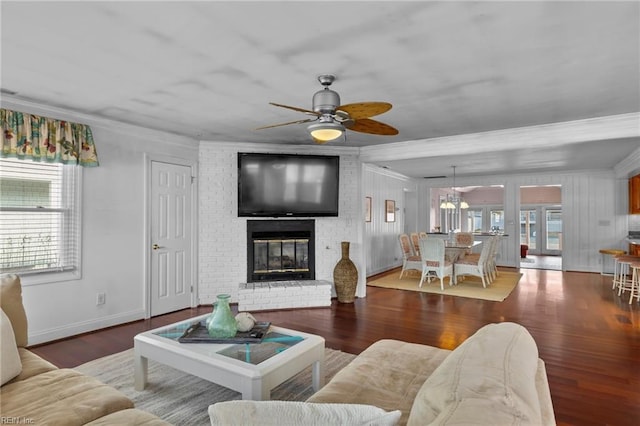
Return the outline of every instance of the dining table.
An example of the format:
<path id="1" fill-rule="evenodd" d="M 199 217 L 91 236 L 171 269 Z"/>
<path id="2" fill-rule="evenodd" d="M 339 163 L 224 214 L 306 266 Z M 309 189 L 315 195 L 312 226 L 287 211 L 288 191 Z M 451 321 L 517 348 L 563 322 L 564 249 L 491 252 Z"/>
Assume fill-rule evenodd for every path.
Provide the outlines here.
<path id="1" fill-rule="evenodd" d="M 464 258 L 467 252 L 477 246 L 481 245 L 483 242 L 479 240 L 475 240 L 470 244 L 463 244 L 453 241 L 448 240 L 444 240 L 445 246 L 445 258 L 453 263 L 460 259 Z"/>

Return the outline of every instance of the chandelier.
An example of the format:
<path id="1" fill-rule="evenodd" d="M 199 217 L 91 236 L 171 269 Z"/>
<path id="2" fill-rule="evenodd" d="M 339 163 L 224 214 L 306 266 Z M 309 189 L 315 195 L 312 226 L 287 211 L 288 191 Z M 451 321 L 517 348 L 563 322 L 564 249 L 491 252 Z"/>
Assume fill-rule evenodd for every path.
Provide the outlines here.
<path id="1" fill-rule="evenodd" d="M 453 184 L 452 189 L 453 195 L 447 194 L 446 198 L 441 201 L 440 208 L 443 209 L 449 209 L 453 210 L 458 209 L 468 209 L 469 207 L 468 203 L 461 198 L 456 195 L 456 188 L 455 184 L 456 174 L 456 166 L 452 166 L 453 170 Z"/>

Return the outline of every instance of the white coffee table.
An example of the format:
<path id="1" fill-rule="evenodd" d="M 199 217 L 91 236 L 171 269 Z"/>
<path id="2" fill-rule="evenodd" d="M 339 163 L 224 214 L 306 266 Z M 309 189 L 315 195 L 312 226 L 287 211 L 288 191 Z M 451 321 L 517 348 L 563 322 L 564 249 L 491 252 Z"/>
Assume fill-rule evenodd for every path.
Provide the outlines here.
<path id="1" fill-rule="evenodd" d="M 176 340 L 190 325 L 205 319 L 207 314 L 138 334 L 134 338 L 134 384 L 136 390 L 142 390 L 146 387 L 148 372 L 148 360 L 150 359 L 242 393 L 242 399 L 261 400 L 270 400 L 270 390 L 311 365 L 312 367 L 312 385 L 315 392 L 324 385 L 324 357 L 325 341 L 323 337 L 293 330 L 272 326 L 269 332 L 294 342 L 253 344 L 248 347 L 244 344 L 222 344 L 180 343 Z M 247 359 L 246 348 L 249 348 L 252 360 Z M 295 336 L 302 339 L 296 341 Z"/>

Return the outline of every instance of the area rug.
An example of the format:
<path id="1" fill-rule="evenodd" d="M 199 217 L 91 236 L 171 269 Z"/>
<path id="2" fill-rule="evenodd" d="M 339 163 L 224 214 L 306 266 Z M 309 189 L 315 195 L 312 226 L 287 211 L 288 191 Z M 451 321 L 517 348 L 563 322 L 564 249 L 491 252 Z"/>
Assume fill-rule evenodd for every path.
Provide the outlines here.
<path id="1" fill-rule="evenodd" d="M 125 351 L 82 364 L 74 369 L 115 387 L 129 397 L 134 403 L 136 408 L 152 413 L 173 425 L 210 425 L 207 409 L 209 405 L 216 402 L 241 399 L 240 393 L 150 360 L 148 364 L 148 385 L 143 391 L 135 391 L 133 381 L 133 348 Z M 279 400 L 304 401 L 314 393 L 311 383 L 311 366 L 304 370 L 272 390 L 270 399 Z M 352 360 L 356 355 L 325 348 L 325 380 L 327 381 Z"/>
<path id="2" fill-rule="evenodd" d="M 522 275 L 521 273 L 500 271 L 496 280 L 484 288 L 479 277 L 467 276 L 455 286 L 449 286 L 449 281 L 447 277 L 444 282 L 444 290 L 440 290 L 440 283 L 439 279 L 432 279 L 430 283 L 424 282 L 422 287 L 418 286 L 420 279 L 420 273 L 417 271 L 407 271 L 410 273 L 405 273 L 402 279 L 399 278 L 399 273 L 390 274 L 368 282 L 367 285 L 371 286 L 438 294 L 448 295 L 493 301 L 503 301 L 512 291 L 518 283 Z"/>

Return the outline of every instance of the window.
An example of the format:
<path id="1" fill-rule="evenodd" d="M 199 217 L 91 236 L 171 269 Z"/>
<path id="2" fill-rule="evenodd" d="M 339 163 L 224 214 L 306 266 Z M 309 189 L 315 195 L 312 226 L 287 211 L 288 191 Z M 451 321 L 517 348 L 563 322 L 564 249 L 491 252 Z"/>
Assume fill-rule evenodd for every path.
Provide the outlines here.
<path id="1" fill-rule="evenodd" d="M 466 232 L 484 232 L 485 230 L 483 226 L 483 209 L 479 208 L 471 208 L 467 210 L 467 225 Z"/>
<path id="2" fill-rule="evenodd" d="M 10 272 L 26 276 L 35 274 L 64 272 L 80 275 L 80 210 L 79 193 L 81 174 L 80 167 L 55 163 L 45 163 L 22 160 L 2 158 L 0 162 L 0 272 Z"/>
<path id="3" fill-rule="evenodd" d="M 490 216 L 491 220 L 490 223 L 490 230 L 496 232 L 500 231 L 504 231 L 504 212 L 502 208 L 498 209 L 490 209 Z"/>
<path id="4" fill-rule="evenodd" d="M 499 232 L 504 231 L 504 211 L 502 207 L 492 206 L 475 206 L 466 210 L 466 222 L 467 228 L 462 230 L 469 232 Z"/>

